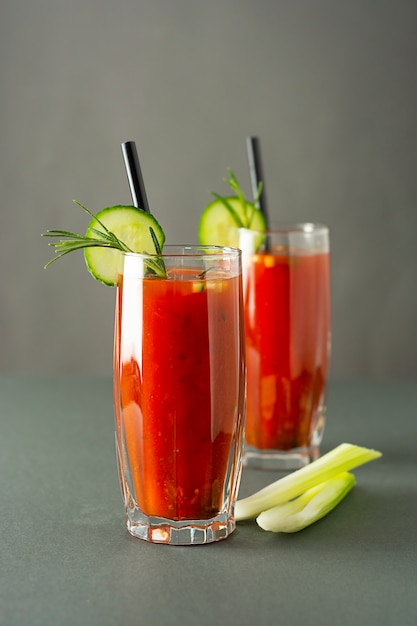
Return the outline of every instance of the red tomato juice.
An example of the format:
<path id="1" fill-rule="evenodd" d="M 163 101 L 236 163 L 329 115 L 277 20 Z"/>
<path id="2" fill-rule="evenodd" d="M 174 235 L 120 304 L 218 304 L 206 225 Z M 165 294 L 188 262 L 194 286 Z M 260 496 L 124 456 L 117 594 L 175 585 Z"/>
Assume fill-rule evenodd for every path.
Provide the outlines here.
<path id="1" fill-rule="evenodd" d="M 115 335 L 115 409 L 122 491 L 129 490 L 129 495 L 144 514 L 176 520 L 193 519 L 210 519 L 223 509 L 230 470 L 230 457 L 242 432 L 244 381 L 244 366 L 243 331 L 240 326 L 242 301 L 240 277 L 198 279 L 182 271 L 181 279 L 174 274 L 168 279 L 144 279 L 131 284 L 129 279 L 121 280 L 117 292 Z M 140 303 L 128 313 L 129 299 Z"/>
<path id="2" fill-rule="evenodd" d="M 329 360 L 330 308 L 329 283 L 329 254 L 304 251 L 290 256 L 275 250 L 274 253 L 253 254 L 246 259 L 245 272 L 245 315 L 247 374 L 247 410 L 245 439 L 246 443 L 259 449 L 289 450 L 300 447 L 309 448 L 310 438 L 324 392 Z"/>

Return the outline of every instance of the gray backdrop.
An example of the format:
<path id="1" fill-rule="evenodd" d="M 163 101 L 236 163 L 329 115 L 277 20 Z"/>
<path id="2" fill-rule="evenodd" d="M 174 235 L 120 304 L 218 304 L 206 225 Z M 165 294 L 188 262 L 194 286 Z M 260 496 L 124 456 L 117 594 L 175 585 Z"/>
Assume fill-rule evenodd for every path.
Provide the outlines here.
<path id="1" fill-rule="evenodd" d="M 333 377 L 409 377 L 417 375 L 416 239 L 417 235 L 417 2 L 411 0 L 17 0 L 0 0 L 0 156 L 1 246 L 0 369 L 20 373 L 88 372 L 96 374 L 111 373 L 114 290 L 97 284 L 86 272 L 81 254 L 63 259 L 44 272 L 43 265 L 52 255 L 40 233 L 51 227 L 85 231 L 87 218 L 71 201 L 77 199 L 95 211 L 108 205 L 131 202 L 119 144 L 129 138 L 137 141 L 151 209 L 164 226 L 170 243 L 196 243 L 199 215 L 214 191 L 226 192 L 223 178 L 231 166 L 248 194 L 250 190 L 245 144 L 247 134 L 257 134 L 261 139 L 270 209 L 275 218 L 326 222 L 331 227 L 332 247 Z"/>

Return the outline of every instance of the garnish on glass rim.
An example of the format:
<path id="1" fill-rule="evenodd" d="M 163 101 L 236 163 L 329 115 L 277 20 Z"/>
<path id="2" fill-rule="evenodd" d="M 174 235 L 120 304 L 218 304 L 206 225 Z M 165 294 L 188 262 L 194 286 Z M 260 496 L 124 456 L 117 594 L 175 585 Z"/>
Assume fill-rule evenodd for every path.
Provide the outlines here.
<path id="1" fill-rule="evenodd" d="M 132 250 L 112 232 L 110 232 L 102 222 L 86 207 L 74 199 L 74 203 L 81 207 L 85 211 L 103 227 L 103 232 L 93 228 L 89 230 L 97 237 L 82 235 L 69 231 L 54 229 L 49 229 L 41 236 L 56 237 L 64 237 L 68 239 L 54 243 L 48 244 L 56 249 L 57 255 L 48 262 L 44 267 L 46 268 L 61 257 L 68 253 L 78 249 L 83 249 L 90 246 L 110 247 L 127 252 L 132 252 Z"/>
<path id="2" fill-rule="evenodd" d="M 237 226 L 243 228 L 250 228 L 256 211 L 258 210 L 256 207 L 262 192 L 263 183 L 259 182 L 256 195 L 255 195 L 253 203 L 247 200 L 243 191 L 239 184 L 234 172 L 229 168 L 228 170 L 229 178 L 223 178 L 223 181 L 228 184 L 235 193 L 240 203 L 242 211 L 240 212 L 233 207 L 230 202 L 230 198 L 222 196 L 216 192 L 212 192 L 212 195 L 224 205 L 233 218 Z"/>
<path id="3" fill-rule="evenodd" d="M 131 206 L 115 206 L 106 208 L 100 211 L 95 215 L 86 207 L 77 201 L 73 201 L 92 218 L 84 236 L 70 231 L 55 229 L 49 230 L 41 236 L 54 237 L 61 237 L 61 241 L 48 244 L 54 247 L 57 255 L 47 263 L 45 267 L 72 251 L 83 249 L 87 268 L 95 279 L 104 284 L 111 286 L 116 285 L 119 269 L 118 251 L 148 254 L 155 257 L 146 260 L 146 264 L 151 273 L 159 277 L 166 277 L 166 269 L 161 255 L 165 239 L 165 234 L 156 219 L 149 213 L 139 208 Z"/>
<path id="4" fill-rule="evenodd" d="M 215 200 L 206 206 L 200 218 L 199 229 L 199 240 L 201 244 L 238 247 L 239 238 L 238 233 L 238 228 L 251 228 L 262 232 L 266 230 L 266 222 L 264 214 L 257 206 L 262 192 L 262 181 L 258 186 L 258 190 L 253 202 L 247 200 L 243 191 L 233 171 L 228 168 L 229 178 L 223 179 L 235 193 L 235 196 L 225 196 L 212 192 Z"/>

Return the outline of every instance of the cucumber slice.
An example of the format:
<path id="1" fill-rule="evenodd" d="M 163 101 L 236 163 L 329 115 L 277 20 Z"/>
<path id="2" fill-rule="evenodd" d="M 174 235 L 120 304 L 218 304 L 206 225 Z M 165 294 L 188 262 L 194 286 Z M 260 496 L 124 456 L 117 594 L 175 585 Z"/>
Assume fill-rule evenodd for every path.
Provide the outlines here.
<path id="1" fill-rule="evenodd" d="M 266 221 L 262 212 L 256 208 L 254 204 L 248 202 L 244 202 L 236 196 L 219 198 L 210 203 L 204 210 L 200 219 L 198 235 L 201 245 L 217 245 L 224 246 L 239 247 L 239 238 L 238 229 L 242 227 L 262 231 L 266 231 Z"/>
<path id="2" fill-rule="evenodd" d="M 156 252 L 150 229 L 152 228 L 159 243 L 160 249 L 162 249 L 165 241 L 165 234 L 157 220 L 150 214 L 141 209 L 131 206 L 115 206 L 101 209 L 91 221 L 86 232 L 86 237 L 95 239 L 94 229 L 104 233 L 102 225 L 96 220 L 98 220 L 133 252 L 155 254 Z M 119 270 L 120 251 L 112 248 L 98 247 L 88 247 L 83 250 L 87 268 L 94 278 L 105 285 L 114 286 L 117 282 Z"/>

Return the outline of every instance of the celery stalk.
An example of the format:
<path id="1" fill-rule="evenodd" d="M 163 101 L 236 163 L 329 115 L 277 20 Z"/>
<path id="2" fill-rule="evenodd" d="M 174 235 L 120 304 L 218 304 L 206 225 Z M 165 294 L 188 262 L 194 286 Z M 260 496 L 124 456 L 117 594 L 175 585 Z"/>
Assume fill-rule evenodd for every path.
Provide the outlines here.
<path id="1" fill-rule="evenodd" d="M 309 464 L 274 482 L 253 494 L 236 502 L 235 511 L 235 520 L 239 521 L 256 517 L 262 512 L 277 505 L 288 501 L 299 496 L 308 489 L 343 472 L 383 456 L 379 451 L 347 443 L 343 443 Z"/>
<path id="2" fill-rule="evenodd" d="M 259 526 L 266 531 L 290 533 L 297 532 L 317 521 L 330 512 L 350 491 L 356 483 L 354 475 L 349 472 L 343 472 L 309 489 L 296 499 L 286 503 L 275 506 L 261 513 L 256 520 Z"/>

